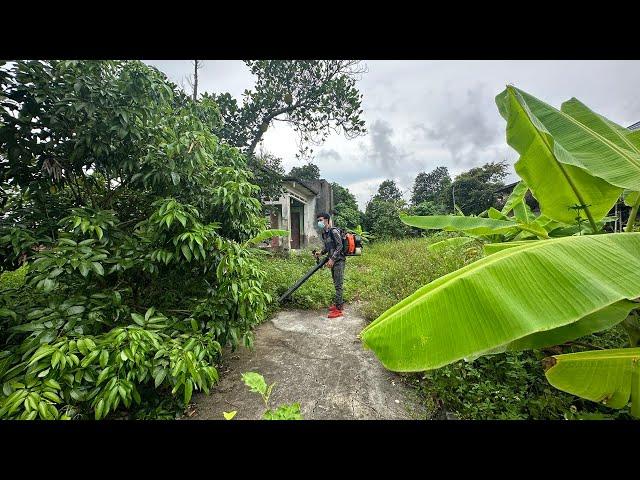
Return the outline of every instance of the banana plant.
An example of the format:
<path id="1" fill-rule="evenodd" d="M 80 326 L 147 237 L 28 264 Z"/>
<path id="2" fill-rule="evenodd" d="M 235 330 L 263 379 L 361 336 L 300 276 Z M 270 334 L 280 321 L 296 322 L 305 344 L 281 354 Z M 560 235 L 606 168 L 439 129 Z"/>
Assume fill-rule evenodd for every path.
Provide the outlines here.
<path id="1" fill-rule="evenodd" d="M 520 155 L 514 169 L 522 179 L 500 212 L 490 208 L 486 218 L 453 216 L 403 217 L 403 222 L 419 228 L 458 231 L 490 241 L 499 235 L 499 243 L 487 243 L 484 258 L 427 284 L 379 316 L 360 333 L 365 347 L 372 349 L 386 368 L 398 371 L 420 371 L 439 368 L 453 362 L 501 352 L 547 348 L 620 324 L 629 332 L 629 348 L 556 355 L 544 359 L 545 375 L 553 387 L 614 408 L 624 408 L 631 400 L 631 414 L 640 418 L 640 302 L 640 233 L 633 232 L 640 201 L 640 137 L 589 109 L 575 98 L 565 102 L 559 110 L 510 85 L 495 100 L 507 124 L 507 141 Z M 609 219 L 606 215 L 621 195 L 632 210 L 624 233 L 602 234 L 602 227 Z M 528 189 L 539 202 L 542 215 L 534 217 L 523 199 Z"/>

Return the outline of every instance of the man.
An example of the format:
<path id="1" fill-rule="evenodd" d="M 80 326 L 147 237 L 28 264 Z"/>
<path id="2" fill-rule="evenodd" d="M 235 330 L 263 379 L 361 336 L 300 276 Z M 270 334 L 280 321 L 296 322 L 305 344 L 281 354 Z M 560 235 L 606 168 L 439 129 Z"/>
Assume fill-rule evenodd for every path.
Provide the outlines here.
<path id="1" fill-rule="evenodd" d="M 343 248 L 343 242 L 339 231 L 333 227 L 330 214 L 324 212 L 317 215 L 317 226 L 322 232 L 322 239 L 324 243 L 324 249 L 320 252 L 315 252 L 316 256 L 324 255 L 328 253 L 330 257 L 326 264 L 327 268 L 331 268 L 333 281 L 336 292 L 335 299 L 335 303 L 329 307 L 329 313 L 328 318 L 335 318 L 343 316 L 343 308 L 344 304 L 343 297 L 343 284 L 346 259 Z"/>

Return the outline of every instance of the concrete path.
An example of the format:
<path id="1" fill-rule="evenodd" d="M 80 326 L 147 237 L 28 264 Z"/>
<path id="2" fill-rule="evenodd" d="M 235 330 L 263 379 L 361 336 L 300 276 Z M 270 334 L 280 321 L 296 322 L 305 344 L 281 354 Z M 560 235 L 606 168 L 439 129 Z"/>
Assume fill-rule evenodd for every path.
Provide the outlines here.
<path id="1" fill-rule="evenodd" d="M 343 318 L 326 319 L 326 311 L 282 311 L 256 329 L 254 351 L 242 348 L 234 352 L 224 352 L 220 381 L 210 395 L 200 394 L 194 395 L 195 408 L 191 410 L 189 419 L 223 419 L 222 412 L 237 411 L 236 419 L 260 419 L 265 410 L 264 404 L 259 394 L 250 392 L 241 379 L 241 373 L 252 371 L 263 374 L 268 384 L 277 382 L 271 395 L 270 404 L 273 409 L 283 403 L 299 402 L 304 419 L 425 419 L 425 414 L 416 394 L 399 375 L 386 370 L 371 351 L 365 350 L 357 336 L 366 322 L 347 307 Z"/>

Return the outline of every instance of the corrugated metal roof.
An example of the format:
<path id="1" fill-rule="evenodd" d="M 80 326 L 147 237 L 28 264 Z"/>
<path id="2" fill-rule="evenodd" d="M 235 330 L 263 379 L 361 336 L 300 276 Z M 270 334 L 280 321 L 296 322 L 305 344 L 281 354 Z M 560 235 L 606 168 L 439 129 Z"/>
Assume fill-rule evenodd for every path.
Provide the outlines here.
<path id="1" fill-rule="evenodd" d="M 628 129 L 633 131 L 638 130 L 640 130 L 640 121 L 639 121 L 628 127 L 627 127 Z"/>

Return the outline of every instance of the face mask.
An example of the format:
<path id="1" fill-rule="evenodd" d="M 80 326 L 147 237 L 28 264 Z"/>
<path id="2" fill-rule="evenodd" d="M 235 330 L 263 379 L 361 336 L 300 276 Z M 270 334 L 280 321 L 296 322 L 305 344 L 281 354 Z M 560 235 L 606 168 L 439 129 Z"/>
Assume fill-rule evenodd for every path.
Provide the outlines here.
<path id="1" fill-rule="evenodd" d="M 317 224 L 319 229 L 324 229 L 325 226 L 324 221 L 318 221 Z"/>

